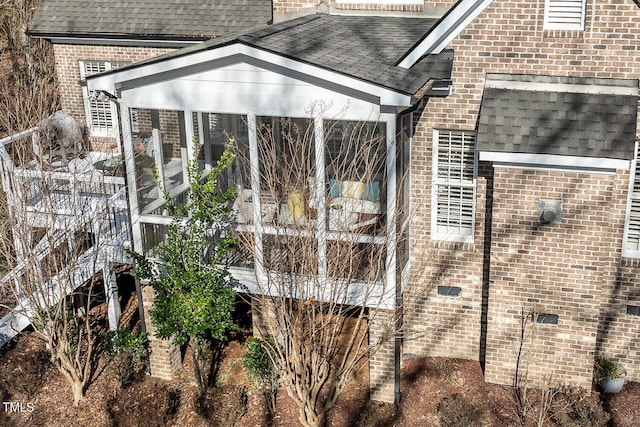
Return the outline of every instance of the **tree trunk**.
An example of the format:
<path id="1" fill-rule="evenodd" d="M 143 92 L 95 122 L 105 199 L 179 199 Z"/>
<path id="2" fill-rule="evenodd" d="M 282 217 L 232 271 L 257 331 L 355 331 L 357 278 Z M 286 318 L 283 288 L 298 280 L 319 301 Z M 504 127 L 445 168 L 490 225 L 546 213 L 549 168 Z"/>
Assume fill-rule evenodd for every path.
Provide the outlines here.
<path id="1" fill-rule="evenodd" d="M 74 406 L 78 406 L 79 402 L 84 398 L 84 384 L 80 381 L 77 380 L 72 383 L 73 397 L 74 401 L 73 404 Z"/>
<path id="2" fill-rule="evenodd" d="M 309 405 L 305 403 L 299 410 L 299 420 L 302 425 L 306 427 L 323 427 L 325 420 L 325 415 L 324 411 L 319 414 Z"/>
<path id="3" fill-rule="evenodd" d="M 204 352 L 201 345 L 196 338 L 192 340 L 192 344 L 193 342 L 192 351 L 192 358 L 194 373 L 195 380 L 200 396 L 204 396 L 207 388 L 207 376 L 206 371 L 204 368 L 205 364 L 204 357 Z"/>

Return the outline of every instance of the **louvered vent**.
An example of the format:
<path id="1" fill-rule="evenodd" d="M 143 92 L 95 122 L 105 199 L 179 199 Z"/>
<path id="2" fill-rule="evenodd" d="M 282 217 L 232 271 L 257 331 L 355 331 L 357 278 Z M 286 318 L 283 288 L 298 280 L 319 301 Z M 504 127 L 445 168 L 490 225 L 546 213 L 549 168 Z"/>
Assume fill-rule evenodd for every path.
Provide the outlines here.
<path id="1" fill-rule="evenodd" d="M 575 30 L 584 30 L 586 0 L 546 0 L 545 5 L 545 16 L 544 29 Z"/>

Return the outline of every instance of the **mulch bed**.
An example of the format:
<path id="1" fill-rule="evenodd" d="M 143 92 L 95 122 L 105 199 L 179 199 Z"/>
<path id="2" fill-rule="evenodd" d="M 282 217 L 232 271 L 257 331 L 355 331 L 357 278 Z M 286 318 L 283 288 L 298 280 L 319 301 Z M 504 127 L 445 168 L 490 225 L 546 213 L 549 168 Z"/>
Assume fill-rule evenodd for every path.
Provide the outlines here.
<path id="1" fill-rule="evenodd" d="M 74 408 L 70 388 L 54 367 L 49 363 L 43 343 L 32 333 L 18 338 L 14 344 L 0 352 L 0 394 L 4 402 L 19 402 L 23 412 L 9 412 L 0 407 L 0 426 L 24 427 L 61 425 L 73 427 L 158 426 L 285 426 L 297 426 L 297 406 L 284 390 L 279 391 L 277 401 L 277 416 L 269 420 L 264 400 L 249 384 L 240 360 L 245 350 L 240 337 L 225 347 L 218 375 L 218 387 L 209 392 L 204 400 L 198 401 L 196 389 L 191 381 L 190 358 L 187 351 L 184 368 L 170 381 L 160 381 L 147 376 L 123 389 L 108 366 L 100 365 L 83 401 Z M 404 360 L 402 372 L 402 403 L 398 406 L 368 401 L 368 376 L 363 373 L 350 384 L 328 416 L 327 426 L 435 426 L 447 425 L 510 426 L 518 423 L 508 388 L 485 383 L 479 362 L 439 358 L 416 358 Z M 575 410 L 555 414 L 556 424 L 548 418 L 544 425 L 593 425 L 640 426 L 640 383 L 627 383 L 621 393 L 601 398 L 597 391 L 574 401 Z M 608 424 L 588 423 L 600 419 L 592 412 L 604 408 L 613 420 Z M 528 424 L 535 425 L 533 417 Z"/>

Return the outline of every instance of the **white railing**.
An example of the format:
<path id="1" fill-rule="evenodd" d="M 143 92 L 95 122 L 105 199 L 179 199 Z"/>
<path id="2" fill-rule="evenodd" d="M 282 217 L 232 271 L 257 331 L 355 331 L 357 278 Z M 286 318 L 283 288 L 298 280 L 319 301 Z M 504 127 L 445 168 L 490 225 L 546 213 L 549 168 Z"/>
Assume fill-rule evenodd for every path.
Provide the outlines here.
<path id="1" fill-rule="evenodd" d="M 91 166 L 82 171 L 57 170 L 45 170 L 37 159 L 23 165 L 15 164 L 8 149 L 11 143 L 29 143 L 26 138 L 31 137 L 31 144 L 35 144 L 37 127 L 0 140 L 0 169 L 3 189 L 9 203 L 10 214 L 21 223 L 33 227 L 45 227 L 45 236 L 31 248 L 20 248 L 26 257 L 0 280 L 0 286 L 9 286 L 10 281 L 14 281 L 19 299 L 17 308 L 0 320 L 0 346 L 29 324 L 30 310 L 29 298 L 22 298 L 20 284 L 26 280 L 35 281 L 35 277 L 25 277 L 28 270 L 39 267 L 48 257 L 78 233 L 85 233 L 92 236 L 85 250 L 52 277 L 47 278 L 41 277 L 42 283 L 38 285 L 40 299 L 54 303 L 65 297 L 97 272 L 91 265 L 104 266 L 110 263 L 129 263 L 123 248 L 131 245 L 130 224 L 124 177 L 107 176 Z M 87 159 L 103 158 L 104 154 L 90 153 Z M 23 242 L 14 239 L 21 247 Z"/>

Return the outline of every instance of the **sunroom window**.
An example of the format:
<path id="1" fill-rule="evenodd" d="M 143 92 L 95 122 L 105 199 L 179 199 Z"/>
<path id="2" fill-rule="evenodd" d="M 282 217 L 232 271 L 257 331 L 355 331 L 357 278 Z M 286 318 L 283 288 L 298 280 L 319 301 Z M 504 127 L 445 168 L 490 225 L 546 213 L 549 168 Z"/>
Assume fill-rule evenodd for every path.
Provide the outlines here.
<path id="1" fill-rule="evenodd" d="M 475 200 L 475 133 L 470 131 L 448 130 L 434 130 L 432 216 L 432 238 L 439 240 L 446 240 L 468 242 L 473 241 Z"/>

